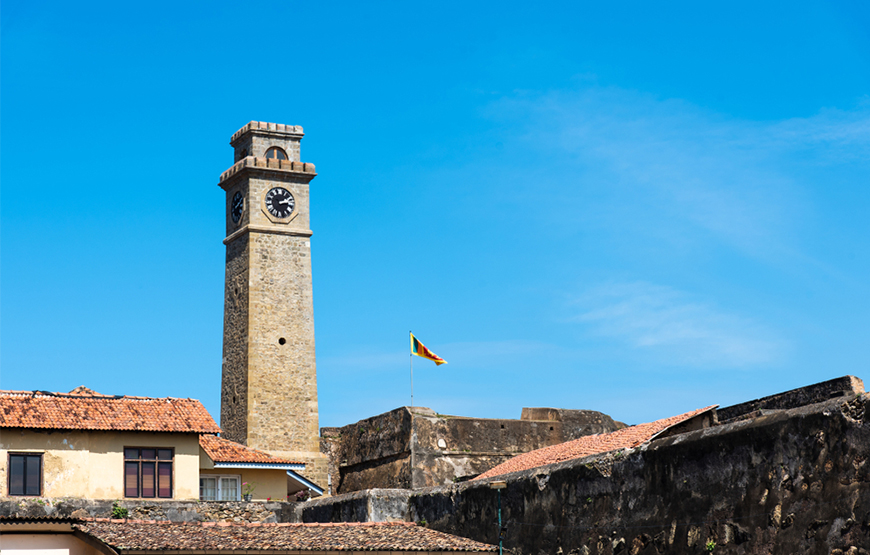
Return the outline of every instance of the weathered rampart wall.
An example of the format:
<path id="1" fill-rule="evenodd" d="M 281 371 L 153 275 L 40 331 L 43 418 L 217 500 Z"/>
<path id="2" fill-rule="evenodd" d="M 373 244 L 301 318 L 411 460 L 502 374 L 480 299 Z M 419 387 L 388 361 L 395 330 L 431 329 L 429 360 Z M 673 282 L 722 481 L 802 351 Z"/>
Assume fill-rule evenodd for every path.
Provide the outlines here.
<path id="1" fill-rule="evenodd" d="M 866 554 L 870 540 L 870 424 L 865 416 L 870 395 L 847 394 L 841 398 L 657 440 L 636 450 L 610 453 L 499 477 L 509 483 L 502 492 L 503 518 L 507 528 L 504 546 L 514 554 L 639 555 L 719 553 L 736 554 Z M 497 493 L 483 480 L 415 491 L 379 490 L 313 501 L 297 506 L 297 519 L 307 522 L 330 522 L 402 518 L 420 522 L 438 530 L 491 543 L 497 543 Z"/>
<path id="2" fill-rule="evenodd" d="M 788 409 L 823 402 L 833 398 L 842 397 L 852 393 L 865 393 L 863 380 L 851 375 L 841 377 L 817 383 L 723 408 L 718 409 L 718 418 L 721 423 L 734 419 L 759 416 L 770 411 Z"/>
<path id="3" fill-rule="evenodd" d="M 347 493 L 374 488 L 418 488 L 449 484 L 478 475 L 518 454 L 571 440 L 584 435 L 614 431 L 625 426 L 602 413 L 592 411 L 540 408 L 524 408 L 521 419 L 487 419 L 440 415 L 425 407 L 403 407 L 339 428 L 321 428 L 321 451 L 329 455 L 332 493 Z"/>

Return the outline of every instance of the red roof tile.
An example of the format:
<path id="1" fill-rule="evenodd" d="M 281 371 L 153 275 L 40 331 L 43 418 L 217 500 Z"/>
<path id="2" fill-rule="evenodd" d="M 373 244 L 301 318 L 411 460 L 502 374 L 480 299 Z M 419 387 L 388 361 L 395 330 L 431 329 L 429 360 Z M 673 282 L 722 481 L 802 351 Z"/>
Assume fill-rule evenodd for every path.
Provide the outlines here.
<path id="1" fill-rule="evenodd" d="M 270 464 L 303 464 L 303 463 L 275 457 L 265 452 L 250 448 L 238 443 L 212 435 L 201 435 L 199 439 L 200 445 L 209 457 L 215 462 L 269 463 Z"/>
<path id="2" fill-rule="evenodd" d="M 314 524 L 240 524 L 225 522 L 183 523 L 97 519 L 83 522 L 74 527 L 121 552 L 128 550 L 237 551 L 241 550 L 356 551 L 454 551 L 465 552 L 496 551 L 497 547 L 403 522 Z"/>
<path id="3" fill-rule="evenodd" d="M 81 386 L 68 393 L 54 393 L 38 391 L 0 391 L 0 428 L 76 429 L 81 430 L 119 430 L 169 432 L 219 433 L 220 429 L 201 403 L 193 399 L 132 397 L 103 395 Z"/>
<path id="4" fill-rule="evenodd" d="M 648 423 L 627 427 L 610 433 L 586 436 L 564 443 L 550 446 L 522 454 L 512 458 L 482 474 L 475 479 L 484 479 L 565 461 L 616 450 L 635 447 L 650 440 L 667 429 L 705 412 L 712 410 L 719 405 L 714 405 L 686 413 Z"/>

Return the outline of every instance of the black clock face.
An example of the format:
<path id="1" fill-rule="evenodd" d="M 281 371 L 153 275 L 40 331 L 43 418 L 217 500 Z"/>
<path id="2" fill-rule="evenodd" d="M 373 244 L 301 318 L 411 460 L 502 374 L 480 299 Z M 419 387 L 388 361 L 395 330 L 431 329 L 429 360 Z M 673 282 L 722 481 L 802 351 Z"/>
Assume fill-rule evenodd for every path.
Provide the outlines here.
<path id="1" fill-rule="evenodd" d="M 265 203 L 269 213 L 278 218 L 285 218 L 290 216 L 295 206 L 295 201 L 291 193 L 285 189 L 280 187 L 275 187 L 268 191 L 265 198 Z"/>
<path id="2" fill-rule="evenodd" d="M 231 208 L 231 218 L 234 223 L 238 223 L 242 215 L 244 208 L 244 198 L 241 192 L 236 192 L 232 199 Z"/>

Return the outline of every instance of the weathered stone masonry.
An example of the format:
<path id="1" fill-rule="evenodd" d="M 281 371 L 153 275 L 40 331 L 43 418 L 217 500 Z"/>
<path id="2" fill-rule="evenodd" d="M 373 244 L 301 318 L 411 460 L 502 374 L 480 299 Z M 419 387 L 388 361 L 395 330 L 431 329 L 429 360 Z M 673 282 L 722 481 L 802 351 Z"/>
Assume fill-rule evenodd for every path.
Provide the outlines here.
<path id="1" fill-rule="evenodd" d="M 321 428 L 321 450 L 329 456 L 332 493 L 345 493 L 373 488 L 417 488 L 448 484 L 473 477 L 520 453 L 571 440 L 586 435 L 613 431 L 625 426 L 606 415 L 595 411 L 542 408 L 524 408 L 520 419 L 488 419 L 441 415 L 425 407 L 404 407 L 340 428 Z"/>
<path id="2" fill-rule="evenodd" d="M 770 554 L 865 555 L 870 547 L 870 427 L 867 417 L 870 395 L 840 392 L 838 397 L 811 405 L 761 414 L 744 413 L 748 418 L 657 440 L 639 448 L 575 460 L 499 477 L 509 483 L 503 494 L 503 518 L 508 525 L 505 547 L 513 554 L 635 555 L 708 553 L 711 546 L 716 554 Z M 490 543 L 496 543 L 496 494 L 484 480 L 421 490 L 373 490 L 300 504 L 297 518 L 306 522 L 399 518 L 422 522 L 436 529 Z"/>
<path id="3" fill-rule="evenodd" d="M 316 175 L 314 165 L 299 161 L 302 127 L 251 121 L 234 135 L 231 143 L 235 150 L 235 164 L 221 175 L 220 185 L 226 192 L 227 251 L 221 419 L 224 437 L 307 465 L 304 474 L 316 483 L 326 485 L 326 458 L 319 452 L 318 415 L 310 238 L 309 183 Z M 266 192 L 275 187 L 282 187 L 291 193 L 296 205 L 288 218 L 277 218 L 269 213 L 265 204 Z M 244 209 L 238 223 L 231 220 L 231 204 L 237 192 L 244 198 Z M 282 147 L 289 160 L 265 159 L 266 150 L 272 146 Z"/>

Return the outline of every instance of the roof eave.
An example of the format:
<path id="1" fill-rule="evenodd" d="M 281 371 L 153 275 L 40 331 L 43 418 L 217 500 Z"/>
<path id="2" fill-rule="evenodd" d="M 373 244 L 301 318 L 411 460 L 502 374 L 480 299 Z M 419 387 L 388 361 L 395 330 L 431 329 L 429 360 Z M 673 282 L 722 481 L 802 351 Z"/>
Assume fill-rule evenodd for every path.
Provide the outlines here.
<path id="1" fill-rule="evenodd" d="M 243 462 L 236 462 L 232 461 L 220 462 L 214 461 L 214 468 L 239 469 L 270 469 L 292 471 L 305 469 L 305 465 L 301 463 L 277 463 Z"/>

